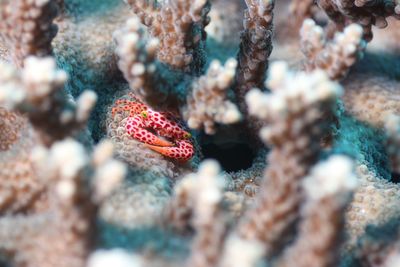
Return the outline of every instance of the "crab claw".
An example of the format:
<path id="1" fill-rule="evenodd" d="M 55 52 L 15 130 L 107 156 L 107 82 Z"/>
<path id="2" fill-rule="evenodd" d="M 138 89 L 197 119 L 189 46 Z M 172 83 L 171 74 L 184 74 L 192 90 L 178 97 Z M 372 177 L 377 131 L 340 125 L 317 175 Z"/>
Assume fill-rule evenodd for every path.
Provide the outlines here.
<path id="1" fill-rule="evenodd" d="M 145 114 L 148 119 L 148 126 L 155 130 L 159 136 L 162 136 L 174 139 L 174 140 L 179 139 L 187 139 L 191 138 L 191 134 L 183 129 L 182 125 L 179 124 L 177 120 L 173 118 L 171 114 L 167 112 L 159 112 L 150 110 Z"/>
<path id="2" fill-rule="evenodd" d="M 192 144 L 187 140 L 181 140 L 176 142 L 176 146 L 168 147 L 163 147 L 152 145 L 150 145 L 146 144 L 147 147 L 165 156 L 176 159 L 186 161 L 192 158 L 194 154 L 194 149 Z"/>
<path id="3" fill-rule="evenodd" d="M 139 141 L 146 144 L 161 147 L 173 147 L 175 143 L 172 143 L 166 140 L 160 138 L 154 134 L 147 130 L 143 128 L 141 128 L 145 126 L 141 120 L 140 116 L 129 117 L 128 119 L 125 127 L 128 134 Z"/>

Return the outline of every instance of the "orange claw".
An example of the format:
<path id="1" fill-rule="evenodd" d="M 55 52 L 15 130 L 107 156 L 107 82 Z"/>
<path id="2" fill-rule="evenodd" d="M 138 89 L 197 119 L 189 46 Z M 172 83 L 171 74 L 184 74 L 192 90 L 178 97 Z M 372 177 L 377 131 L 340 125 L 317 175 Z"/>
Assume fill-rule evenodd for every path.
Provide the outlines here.
<path id="1" fill-rule="evenodd" d="M 173 147 L 174 145 L 174 144 L 166 140 L 160 138 L 156 138 L 153 143 L 154 146 L 161 147 Z"/>
<path id="2" fill-rule="evenodd" d="M 170 147 L 174 146 L 174 143 L 172 143 L 159 137 L 151 132 L 144 128 L 143 127 L 145 126 L 139 115 L 136 115 L 136 116 L 128 118 L 125 127 L 128 134 L 139 141 L 144 143 L 146 144 L 164 147 Z"/>
<path id="3" fill-rule="evenodd" d="M 168 157 L 186 161 L 193 157 L 194 151 L 193 145 L 188 141 L 186 140 L 179 140 L 181 141 L 177 141 L 176 146 L 167 147 L 163 147 L 152 145 L 150 145 L 146 144 L 147 147 L 163 155 Z"/>

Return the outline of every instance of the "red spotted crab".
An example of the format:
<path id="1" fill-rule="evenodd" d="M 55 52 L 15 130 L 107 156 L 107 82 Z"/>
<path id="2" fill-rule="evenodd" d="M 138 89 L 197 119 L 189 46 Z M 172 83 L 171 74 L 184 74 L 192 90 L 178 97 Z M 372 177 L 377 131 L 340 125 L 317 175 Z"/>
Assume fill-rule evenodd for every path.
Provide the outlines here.
<path id="1" fill-rule="evenodd" d="M 130 113 L 126 123 L 125 128 L 128 134 L 135 139 L 143 143 L 149 148 L 165 156 L 179 160 L 186 161 L 192 158 L 194 154 L 194 147 L 190 140 L 191 134 L 183 129 L 183 127 L 175 117 L 171 113 L 155 111 L 143 103 L 136 97 L 132 94 L 130 94 L 133 100 L 124 99 L 120 99 L 116 101 L 112 110 L 112 117 L 117 113 L 126 111 Z"/>

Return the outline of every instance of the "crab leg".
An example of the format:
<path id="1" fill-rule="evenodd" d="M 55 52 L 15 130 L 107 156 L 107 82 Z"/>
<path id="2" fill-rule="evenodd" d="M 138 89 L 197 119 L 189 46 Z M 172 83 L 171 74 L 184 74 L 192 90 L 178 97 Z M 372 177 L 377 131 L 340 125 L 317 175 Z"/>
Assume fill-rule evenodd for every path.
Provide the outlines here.
<path id="1" fill-rule="evenodd" d="M 115 102 L 115 107 L 113 107 L 111 113 L 112 113 L 112 117 L 114 117 L 116 113 L 122 112 L 124 111 L 128 111 L 130 112 L 130 116 L 135 116 L 133 115 L 138 114 L 145 109 L 146 109 L 144 105 L 140 103 L 135 102 L 125 99 L 120 99 Z"/>
<path id="2" fill-rule="evenodd" d="M 152 145 L 160 147 L 170 147 L 174 146 L 174 144 L 158 137 L 149 131 L 143 128 L 147 126 L 144 124 L 143 119 L 140 115 L 136 115 L 128 118 L 125 127 L 128 134 L 139 141 L 149 145 Z"/>
<path id="3" fill-rule="evenodd" d="M 170 147 L 163 147 L 151 145 L 146 144 L 146 146 L 155 151 L 163 155 L 168 157 L 186 161 L 190 159 L 193 155 L 194 153 L 194 149 L 192 144 L 187 140 L 181 140 L 176 142 L 176 146 Z"/>

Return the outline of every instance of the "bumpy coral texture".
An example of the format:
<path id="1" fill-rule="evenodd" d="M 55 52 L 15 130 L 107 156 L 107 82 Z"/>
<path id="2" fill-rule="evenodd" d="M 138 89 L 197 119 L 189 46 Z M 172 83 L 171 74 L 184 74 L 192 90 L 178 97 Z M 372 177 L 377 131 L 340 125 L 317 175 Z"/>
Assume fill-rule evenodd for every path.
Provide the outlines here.
<path id="1" fill-rule="evenodd" d="M 52 0 L 42 1 L 21 1 L 3 1 L 0 4 L 1 9 L 0 16 L 1 23 L 0 28 L 1 35 L 9 46 L 13 46 L 11 58 L 16 65 L 21 66 L 23 65 L 23 59 L 29 55 L 45 56 L 51 53 L 51 41 L 57 33 L 57 29 L 56 25 L 52 23 L 57 14 L 57 6 L 56 2 Z M 19 24 L 19 27 L 14 27 Z"/>
<path id="2" fill-rule="evenodd" d="M 360 120 L 375 126 L 378 127 L 383 127 L 387 117 L 391 114 L 400 115 L 400 108 L 398 99 L 399 95 L 398 88 L 400 84 L 398 81 L 384 77 L 376 77 L 372 78 L 368 75 L 362 74 L 355 74 L 350 81 L 344 81 L 347 89 L 343 98 L 346 109 L 348 112 Z"/>
<path id="3" fill-rule="evenodd" d="M 373 225 L 377 227 L 383 227 L 397 216 L 398 216 L 399 208 L 397 204 L 400 200 L 400 187 L 396 184 L 391 183 L 377 176 L 373 171 L 369 170 L 367 166 L 363 165 L 359 165 L 356 172 L 359 178 L 359 186 L 354 195 L 354 199 L 346 213 L 347 220 L 346 220 L 349 237 L 348 246 L 353 247 L 357 241 L 365 232 L 366 227 L 369 225 Z"/>
<path id="4" fill-rule="evenodd" d="M 0 46 L 0 265 L 16 267 L 56 266 L 75 267 L 144 266 L 252 267 L 259 266 L 356 267 L 398 267 L 400 255 L 398 218 L 400 203 L 398 178 L 399 125 L 397 101 L 399 48 L 397 40 L 400 7 L 398 0 L 320 0 L 316 1 L 262 0 L 203 0 L 127 1 L 129 6 L 118 0 L 33 0 L 0 0 Z M 208 157 L 226 156 L 225 149 L 241 162 L 245 153 L 235 148 L 237 144 L 248 146 L 254 157 L 246 168 L 228 171 L 225 161 L 202 160 Z M 180 160 L 183 150 L 178 148 L 180 141 L 191 142 L 190 153 Z M 217 146 L 217 156 L 206 150 L 209 144 Z M 172 124 L 155 123 L 159 116 Z M 60 16 L 55 18 L 55 6 L 60 5 Z M 55 23 L 60 31 L 54 39 Z M 186 123 L 192 130 L 188 131 L 181 123 Z"/>
<path id="5" fill-rule="evenodd" d="M 37 138 L 32 128 L 25 117 L 18 113 L 14 113 L 6 110 L 0 107 L 0 114 L 2 119 L 0 125 L 1 133 L 0 146 L 1 144 L 0 168 L 1 166 L 0 175 L 2 182 L 0 193 L 1 197 L 0 206 L 1 213 L 11 213 L 33 207 L 43 188 L 43 184 L 39 179 L 34 170 L 34 166 L 30 160 L 29 152 L 37 141 Z"/>

